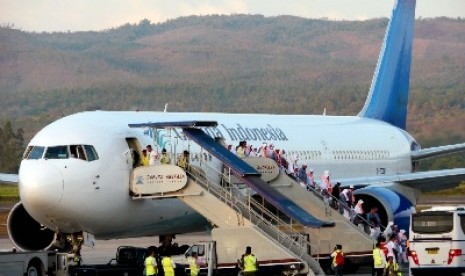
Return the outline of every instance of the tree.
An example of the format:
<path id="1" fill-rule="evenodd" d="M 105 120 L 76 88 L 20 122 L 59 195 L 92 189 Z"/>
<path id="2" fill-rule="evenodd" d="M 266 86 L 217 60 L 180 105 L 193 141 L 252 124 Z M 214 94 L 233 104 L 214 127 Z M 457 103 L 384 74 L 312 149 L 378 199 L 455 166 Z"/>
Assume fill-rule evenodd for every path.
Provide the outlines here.
<path id="1" fill-rule="evenodd" d="M 7 121 L 0 129 L 0 171 L 8 173 L 16 173 L 18 172 L 24 140 L 23 135 L 23 129 L 19 129 L 15 132 L 12 125 L 10 121 Z"/>

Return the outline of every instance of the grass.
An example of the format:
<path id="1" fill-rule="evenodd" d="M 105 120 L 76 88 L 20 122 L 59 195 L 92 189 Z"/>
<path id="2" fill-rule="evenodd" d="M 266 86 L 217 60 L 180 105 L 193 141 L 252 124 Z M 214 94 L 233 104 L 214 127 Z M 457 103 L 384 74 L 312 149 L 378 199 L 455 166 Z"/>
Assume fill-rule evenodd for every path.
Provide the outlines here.
<path id="1" fill-rule="evenodd" d="M 454 188 L 432 192 L 424 193 L 424 195 L 429 196 L 458 196 L 460 195 L 465 196 L 465 182 L 462 182 L 460 185 Z"/>
<path id="2" fill-rule="evenodd" d="M 0 184 L 0 203 L 14 203 L 20 200 L 19 195 L 19 191 L 18 186 L 14 185 Z"/>
<path id="3" fill-rule="evenodd" d="M 19 201 L 19 190 L 17 185 L 0 184 L 0 204 L 13 204 Z M 6 224 L 9 211 L 5 209 L 6 210 L 0 209 L 0 237 L 2 238 L 7 237 L 7 229 Z"/>

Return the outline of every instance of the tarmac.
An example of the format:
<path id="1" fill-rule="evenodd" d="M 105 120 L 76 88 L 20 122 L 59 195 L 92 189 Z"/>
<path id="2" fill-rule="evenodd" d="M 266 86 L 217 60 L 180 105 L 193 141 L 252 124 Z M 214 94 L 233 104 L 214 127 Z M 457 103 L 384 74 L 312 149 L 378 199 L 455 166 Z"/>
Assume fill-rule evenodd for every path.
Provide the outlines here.
<path id="1" fill-rule="evenodd" d="M 124 239 L 101 240 L 97 240 L 94 248 L 83 246 L 82 251 L 81 251 L 84 264 L 97 264 L 108 263 L 115 256 L 118 246 L 127 245 L 141 247 L 147 247 L 151 245 L 159 246 L 158 236 L 153 237 L 147 237 Z M 449 196 L 447 197 L 421 197 L 417 203 L 417 207 L 421 206 L 442 205 L 450 205 L 463 204 L 463 196 Z M 191 244 L 196 241 L 201 241 L 210 240 L 211 236 L 205 232 L 194 233 L 179 235 L 172 241 L 179 244 L 177 245 Z M 10 251 L 15 247 L 8 238 L 7 235 L 0 235 L 0 251 Z M 354 275 L 367 276 L 371 275 L 371 267 L 361 267 L 357 273 L 344 275 Z M 12 206 L 12 204 L 0 204 L 0 211 L 7 212 Z M 403 275 L 408 275 L 408 270 L 406 267 L 403 271 Z M 5 227 L 5 225 L 0 225 L 0 227 Z M 256 255 L 260 255 L 258 251 Z"/>
<path id="2" fill-rule="evenodd" d="M 94 248 L 83 246 L 81 251 L 82 255 L 83 264 L 107 264 L 113 257 L 114 259 L 118 246 L 127 245 L 139 247 L 147 247 L 151 245 L 159 246 L 158 240 L 158 236 L 148 237 L 124 239 L 102 240 L 97 240 Z M 179 235 L 178 234 L 172 243 L 178 243 L 180 246 L 186 244 L 191 244 L 197 241 L 211 240 L 211 236 L 207 233 L 202 232 L 200 233 L 194 233 Z M 0 251 L 11 251 L 15 246 L 9 241 L 11 240 L 2 238 L 4 239 L 0 239 Z M 365 266 L 359 269 L 357 273 L 349 274 L 345 273 L 344 275 L 350 275 L 371 276 L 371 267 Z M 408 275 L 408 269 L 403 269 L 403 275 Z M 256 252 L 257 256 L 259 256 L 260 252 Z"/>

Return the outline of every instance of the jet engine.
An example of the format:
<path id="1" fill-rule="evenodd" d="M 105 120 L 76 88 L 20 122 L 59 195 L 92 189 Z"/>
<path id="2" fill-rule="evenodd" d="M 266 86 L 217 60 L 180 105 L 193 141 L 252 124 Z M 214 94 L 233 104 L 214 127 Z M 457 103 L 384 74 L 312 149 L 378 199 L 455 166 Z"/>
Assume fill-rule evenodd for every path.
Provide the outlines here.
<path id="1" fill-rule="evenodd" d="M 17 248 L 26 251 L 31 251 L 51 249 L 67 250 L 70 246 L 66 246 L 66 240 L 64 234 L 58 234 L 51 230 L 43 226 L 31 217 L 20 201 L 12 209 L 9 214 L 7 221 L 8 234 L 10 239 Z"/>
<path id="2" fill-rule="evenodd" d="M 409 230 L 409 219 L 412 212 L 415 212 L 414 203 L 406 196 L 404 192 L 401 193 L 402 188 L 396 189 L 396 184 L 392 184 L 394 185 L 381 187 L 374 185 L 359 189 L 354 192 L 356 200 L 361 199 L 364 201 L 363 208 L 366 214 L 368 213 L 372 207 L 378 207 L 378 212 L 383 226 L 387 225 L 389 221 L 393 221 L 401 229 Z"/>

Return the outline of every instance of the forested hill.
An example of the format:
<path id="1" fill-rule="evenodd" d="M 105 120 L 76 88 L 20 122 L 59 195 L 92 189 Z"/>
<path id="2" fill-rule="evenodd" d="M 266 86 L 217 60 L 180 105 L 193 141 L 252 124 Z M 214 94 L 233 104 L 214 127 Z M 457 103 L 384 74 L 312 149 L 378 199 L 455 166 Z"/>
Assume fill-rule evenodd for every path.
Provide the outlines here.
<path id="1" fill-rule="evenodd" d="M 59 117 L 79 111 L 100 109 L 113 110 L 161 110 L 168 101 L 170 111 L 204 111 L 319 114 L 326 108 L 327 114 L 354 115 L 361 109 L 369 88 L 388 20 L 378 19 L 359 22 L 316 20 L 289 16 L 265 17 L 258 15 L 233 15 L 229 16 L 200 16 L 183 17 L 156 25 L 146 19 L 135 25 L 127 25 L 99 32 L 51 33 L 29 33 L 6 27 L 0 28 L 0 121 L 12 121 L 15 128 L 23 128 L 26 143 L 39 128 Z M 424 146 L 465 141 L 465 19 L 436 18 L 416 21 L 408 129 Z"/>

